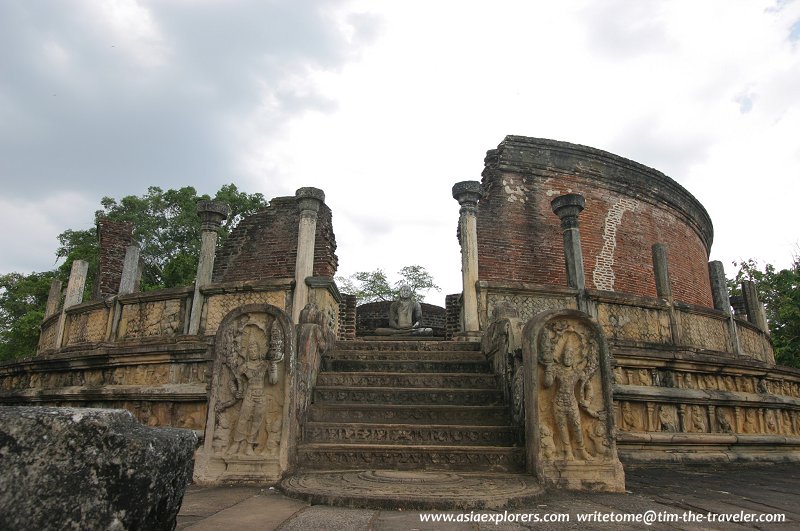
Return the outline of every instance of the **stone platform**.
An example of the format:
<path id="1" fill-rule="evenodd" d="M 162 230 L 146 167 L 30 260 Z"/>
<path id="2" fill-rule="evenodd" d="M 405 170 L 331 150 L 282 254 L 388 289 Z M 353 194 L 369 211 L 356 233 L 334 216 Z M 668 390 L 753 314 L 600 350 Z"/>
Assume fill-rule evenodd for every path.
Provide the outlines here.
<path id="1" fill-rule="evenodd" d="M 800 528 L 800 464 L 793 463 L 784 465 L 674 465 L 667 467 L 625 467 L 627 492 L 594 494 L 561 491 L 548 492 L 507 512 L 517 514 L 569 514 L 569 522 L 525 524 L 496 523 L 425 523 L 420 520 L 421 510 L 399 509 L 356 509 L 314 504 L 285 496 L 275 489 L 266 487 L 189 487 L 178 517 L 178 529 L 197 531 L 222 529 L 298 531 L 332 529 L 386 531 L 417 530 L 543 530 L 579 529 L 584 530 L 639 529 L 666 530 L 735 529 L 787 530 Z M 689 511 L 701 514 L 785 514 L 785 523 L 700 524 L 696 523 L 636 524 L 578 523 L 577 514 L 643 513 L 647 511 L 679 515 Z M 477 496 L 493 492 L 494 485 L 487 475 L 486 480 L 473 487 L 470 494 Z M 470 514 L 466 511 L 433 511 L 434 515 Z M 504 510 L 475 510 L 490 515 L 502 515 Z M 420 486 L 420 495 L 432 490 Z"/>
<path id="2" fill-rule="evenodd" d="M 361 471 L 309 472 L 289 477 L 281 483 L 280 488 L 286 494 L 312 503 L 355 508 L 437 510 L 453 510 L 504 509 L 534 502 L 544 491 L 532 476 L 517 474 L 456 473 L 447 471 L 429 472 L 382 470 Z"/>

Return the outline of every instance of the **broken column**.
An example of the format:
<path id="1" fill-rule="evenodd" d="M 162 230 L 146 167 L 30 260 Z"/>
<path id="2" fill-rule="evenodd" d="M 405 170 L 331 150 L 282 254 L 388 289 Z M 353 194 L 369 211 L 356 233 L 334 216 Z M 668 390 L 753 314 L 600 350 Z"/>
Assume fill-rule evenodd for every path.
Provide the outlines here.
<path id="1" fill-rule="evenodd" d="M 83 301 L 83 297 L 88 271 L 88 262 L 81 260 L 75 260 L 72 265 L 59 324 L 56 339 L 55 347 L 61 349 L 66 318 L 65 310 Z"/>
<path id="2" fill-rule="evenodd" d="M 741 285 L 748 321 L 765 333 L 769 333 L 767 322 L 763 305 L 759 301 L 756 284 L 752 281 L 744 280 Z"/>
<path id="3" fill-rule="evenodd" d="M 727 323 L 732 350 L 733 354 L 739 354 L 740 348 L 736 327 L 731 310 L 730 300 L 725 277 L 724 267 L 721 261 L 710 261 L 708 267 L 714 308 L 723 312 L 729 317 Z"/>
<path id="4" fill-rule="evenodd" d="M 671 333 L 673 344 L 680 344 L 680 330 L 674 306 L 668 265 L 667 248 L 665 244 L 657 243 L 652 246 L 652 253 L 653 267 L 657 294 L 659 298 L 667 301 Z"/>
<path id="5" fill-rule="evenodd" d="M 476 220 L 477 204 L 482 194 L 482 188 L 479 181 L 464 181 L 455 184 L 452 189 L 452 195 L 460 203 L 459 236 L 462 258 L 462 274 L 463 296 L 462 302 L 463 314 L 463 331 L 467 333 L 478 332 L 479 328 L 476 283 L 478 278 L 477 225 Z"/>
<path id="6" fill-rule="evenodd" d="M 211 282 L 218 234 L 222 222 L 227 216 L 229 212 L 229 206 L 223 202 L 202 200 L 197 204 L 197 210 L 201 220 L 201 245 L 191 310 L 189 330 L 190 335 L 198 334 L 199 330 L 203 303 L 203 297 L 200 289 Z"/>
<path id="7" fill-rule="evenodd" d="M 53 280 L 48 294 L 45 311 L 45 319 L 57 313 L 59 308 L 62 288 L 62 282 L 59 280 Z"/>
<path id="8" fill-rule="evenodd" d="M 292 319 L 295 324 L 299 322 L 300 313 L 308 302 L 308 287 L 306 283 L 306 278 L 313 276 L 314 252 L 316 233 L 317 216 L 320 206 L 324 202 L 325 194 L 321 189 L 310 187 L 304 187 L 297 190 L 295 196 L 300 212 L 300 217 L 298 229 L 297 252 L 295 270 L 295 285 L 292 309 Z"/>
<path id="9" fill-rule="evenodd" d="M 133 293 L 137 288 L 141 274 L 140 261 L 140 248 L 136 245 L 130 245 L 126 249 L 118 292 L 119 295 L 128 294 Z"/>

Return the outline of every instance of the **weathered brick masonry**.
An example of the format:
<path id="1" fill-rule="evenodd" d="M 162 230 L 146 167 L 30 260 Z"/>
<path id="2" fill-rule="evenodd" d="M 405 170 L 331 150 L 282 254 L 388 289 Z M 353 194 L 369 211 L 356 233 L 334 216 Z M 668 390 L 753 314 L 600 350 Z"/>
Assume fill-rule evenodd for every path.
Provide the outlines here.
<path id="1" fill-rule="evenodd" d="M 480 281 L 520 281 L 538 284 L 563 286 L 567 285 L 560 225 L 550 206 L 551 199 L 566 193 L 581 193 L 586 199 L 586 208 L 579 217 L 587 287 L 656 297 L 651 255 L 651 244 L 662 243 L 667 245 L 673 294 L 676 300 L 709 307 L 713 305 L 707 267 L 708 255 L 713 236 L 710 218 L 700 203 L 682 187 L 658 171 L 604 151 L 558 141 L 509 136 L 497 148 L 487 153 L 483 175 L 484 194 L 479 204 L 477 225 Z"/>
<path id="2" fill-rule="evenodd" d="M 93 299 L 105 298 L 117 294 L 119 289 L 127 247 L 133 243 L 133 224 L 125 221 L 113 221 L 102 217 L 97 223 L 97 229 L 100 252 L 97 278 L 93 290 Z"/>
<path id="3" fill-rule="evenodd" d="M 299 212 L 295 197 L 279 197 L 272 200 L 267 208 L 244 219 L 232 232 L 216 256 L 213 277 L 213 282 L 224 282 L 294 277 L 294 270 L 296 261 Z M 314 276 L 334 278 L 338 265 L 338 259 L 335 253 L 336 243 L 332 225 L 332 217 L 330 208 L 323 204 L 318 213 L 314 261 Z"/>

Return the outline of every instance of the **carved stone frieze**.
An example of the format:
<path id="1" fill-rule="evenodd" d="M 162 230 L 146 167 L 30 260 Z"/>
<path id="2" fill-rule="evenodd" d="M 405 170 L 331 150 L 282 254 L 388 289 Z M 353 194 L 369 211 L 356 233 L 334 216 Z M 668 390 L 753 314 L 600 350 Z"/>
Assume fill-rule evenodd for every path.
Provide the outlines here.
<path id="1" fill-rule="evenodd" d="M 184 299 L 169 299 L 160 301 L 142 302 L 123 305 L 120 319 L 117 329 L 117 336 L 122 339 L 129 339 L 162 336 L 170 337 L 183 333 L 185 313 Z"/>
<path id="2" fill-rule="evenodd" d="M 725 352 L 730 352 L 728 331 L 726 322 L 723 318 L 719 318 L 682 311 L 678 312 L 682 337 L 682 342 L 686 345 L 699 348 Z"/>
<path id="3" fill-rule="evenodd" d="M 487 315 L 492 316 L 497 306 L 502 304 L 506 304 L 515 307 L 518 313 L 519 320 L 526 322 L 541 312 L 548 310 L 576 309 L 576 300 L 572 297 L 552 297 L 522 293 L 490 292 L 487 297 Z"/>
<path id="4" fill-rule="evenodd" d="M 597 305 L 598 320 L 606 337 L 610 339 L 656 343 L 668 343 L 672 340 L 671 336 L 669 315 L 666 311 L 626 305 L 601 303 Z"/>
<path id="5" fill-rule="evenodd" d="M 222 322 L 215 337 L 215 358 L 205 430 L 204 447 L 197 451 L 194 481 L 205 484 L 231 480 L 269 481 L 277 479 L 286 465 L 287 456 L 281 451 L 285 420 L 284 409 L 287 381 L 286 366 L 294 356 L 294 330 L 288 318 L 280 309 L 270 305 L 256 304 L 242 307 L 229 313 Z"/>
<path id="6" fill-rule="evenodd" d="M 274 306 L 278 308 L 283 308 L 285 303 L 285 292 L 281 290 L 279 291 L 270 291 L 248 292 L 215 294 L 208 297 L 206 304 L 207 312 L 204 325 L 204 330 L 207 335 L 216 333 L 223 319 L 232 311 L 237 308 L 247 305 L 262 304 L 266 304 Z"/>

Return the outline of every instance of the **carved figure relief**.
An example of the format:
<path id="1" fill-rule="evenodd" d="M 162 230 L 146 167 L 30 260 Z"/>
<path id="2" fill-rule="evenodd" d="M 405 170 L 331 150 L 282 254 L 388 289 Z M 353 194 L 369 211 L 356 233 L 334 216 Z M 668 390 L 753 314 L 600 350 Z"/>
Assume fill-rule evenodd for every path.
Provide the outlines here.
<path id="1" fill-rule="evenodd" d="M 508 302 L 500 302 L 495 307 L 492 321 L 482 339 L 482 351 L 491 363 L 494 369 L 494 373 L 500 377 L 505 398 L 511 405 L 512 418 L 516 424 L 523 424 L 524 412 L 523 382 L 524 378 L 522 356 L 522 331 L 523 325 L 515 306 Z"/>
<path id="2" fill-rule="evenodd" d="M 734 426 L 732 425 L 732 421 L 733 417 L 729 409 L 717 407 L 716 410 L 716 420 L 720 433 L 733 433 L 736 431 Z"/>
<path id="3" fill-rule="evenodd" d="M 222 322 L 216 336 L 215 355 L 204 448 L 197 456 L 196 478 L 203 482 L 214 481 L 235 470 L 236 477 L 262 478 L 277 473 L 284 419 L 284 403 L 286 380 L 284 365 L 291 355 L 294 343 L 292 326 L 285 314 L 275 307 L 259 304 L 246 306 L 231 312 Z M 271 467 L 268 475 L 265 467 Z"/>
<path id="4" fill-rule="evenodd" d="M 523 360 L 525 411 L 524 416 L 526 432 L 528 470 L 537 474 L 544 482 L 579 490 L 624 491 L 624 472 L 617 456 L 614 423 L 614 405 L 611 395 L 612 375 L 606 343 L 599 325 L 583 312 L 572 310 L 543 311 L 527 323 L 523 331 Z"/>
<path id="5" fill-rule="evenodd" d="M 548 338 L 553 348 L 544 350 L 540 356 L 539 362 L 543 367 L 542 384 L 544 388 L 554 388 L 554 395 L 552 405 L 554 432 L 558 434 L 559 442 L 556 450 L 563 459 L 574 460 L 576 455 L 580 460 L 591 460 L 584 441 L 581 409 L 594 418 L 599 418 L 599 413 L 590 409 L 594 391 L 590 380 L 597 370 L 596 346 L 589 344 L 590 340 L 565 322 L 555 322 L 548 331 Z"/>
<path id="6" fill-rule="evenodd" d="M 311 399 L 311 394 L 316 383 L 317 376 L 323 354 L 335 344 L 335 337 L 333 332 L 327 324 L 325 316 L 316 305 L 309 303 L 301 312 L 299 317 L 300 323 L 297 331 L 298 339 L 297 343 L 298 347 L 297 384 L 296 393 L 297 409 L 296 416 L 298 423 L 303 424 Z"/>
<path id="7" fill-rule="evenodd" d="M 659 412 L 658 417 L 660 425 L 660 430 L 663 432 L 676 432 L 680 431 L 676 409 L 673 405 L 663 404 L 659 406 Z"/>

